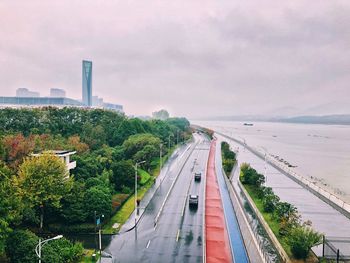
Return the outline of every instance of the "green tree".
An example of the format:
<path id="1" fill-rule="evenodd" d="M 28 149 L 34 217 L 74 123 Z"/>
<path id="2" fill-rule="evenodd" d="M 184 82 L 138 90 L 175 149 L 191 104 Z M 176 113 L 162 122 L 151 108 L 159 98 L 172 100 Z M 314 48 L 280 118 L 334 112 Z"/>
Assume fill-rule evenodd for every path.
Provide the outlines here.
<path id="1" fill-rule="evenodd" d="M 249 164 L 243 163 L 241 166 L 241 173 L 240 178 L 242 183 L 245 184 L 251 185 L 259 188 L 260 187 L 264 184 L 265 180 L 264 176 L 258 173 L 257 172 L 255 169 L 251 168 Z"/>
<path id="2" fill-rule="evenodd" d="M 112 196 L 108 188 L 103 189 L 100 187 L 92 187 L 86 191 L 85 198 L 85 205 L 86 211 L 89 217 L 93 219 L 95 211 L 99 215 L 103 214 L 107 219 L 110 215 L 112 210 Z"/>
<path id="3" fill-rule="evenodd" d="M 124 150 L 125 148 L 125 153 L 127 158 L 133 158 L 134 155 L 139 151 L 143 150 L 146 145 L 150 145 L 153 146 L 158 149 L 161 142 L 160 139 L 155 136 L 151 134 L 136 134 L 138 135 L 133 135 L 128 138 L 123 144 Z"/>
<path id="4" fill-rule="evenodd" d="M 6 239 L 11 230 L 11 225 L 15 224 L 20 222 L 21 217 L 21 212 L 23 208 L 20 200 L 15 193 L 16 193 L 11 176 L 11 172 L 4 163 L 0 161 L 0 255 L 2 251 L 3 251 Z"/>
<path id="5" fill-rule="evenodd" d="M 280 199 L 278 196 L 273 193 L 269 193 L 263 197 L 262 204 L 263 202 L 263 208 L 265 212 L 270 212 L 268 213 L 274 212 L 275 209 Z"/>
<path id="6" fill-rule="evenodd" d="M 78 182 L 74 182 L 73 186 L 70 192 L 63 197 L 61 202 L 62 204 L 62 213 L 61 211 L 62 216 L 67 222 L 72 223 L 84 222 L 87 218 L 87 214 L 84 202 L 85 200 L 85 187 L 84 183 L 77 181 Z"/>
<path id="7" fill-rule="evenodd" d="M 310 227 L 305 225 L 302 226 L 296 227 L 292 229 L 288 237 L 287 241 L 291 248 L 291 252 L 292 252 L 294 257 L 298 259 L 306 259 L 312 247 L 320 243 L 322 238 L 321 234 L 315 231 Z"/>
<path id="8" fill-rule="evenodd" d="M 128 161 L 124 160 L 123 160 L 112 165 L 111 169 L 112 169 L 113 174 L 110 179 L 110 180 L 113 185 L 115 190 L 118 191 L 122 190 L 124 186 L 128 187 L 132 187 L 134 183 L 134 168 L 133 164 L 129 159 Z"/>
<path id="9" fill-rule="evenodd" d="M 26 158 L 22 165 L 20 166 L 18 176 L 15 181 L 18 188 L 18 193 L 25 205 L 31 208 L 41 208 L 42 210 L 41 215 L 43 216 L 43 211 L 44 207 L 60 208 L 61 204 L 60 202 L 63 196 L 70 192 L 72 184 L 72 180 L 67 177 L 67 173 L 65 165 L 58 157 L 48 153 L 37 157 Z"/>
<path id="10" fill-rule="evenodd" d="M 27 230 L 14 230 L 9 236 L 6 243 L 6 254 L 10 259 L 12 263 L 30 263 L 37 262 L 38 259 L 35 253 L 35 248 L 38 243 L 38 237 L 33 233 Z"/>

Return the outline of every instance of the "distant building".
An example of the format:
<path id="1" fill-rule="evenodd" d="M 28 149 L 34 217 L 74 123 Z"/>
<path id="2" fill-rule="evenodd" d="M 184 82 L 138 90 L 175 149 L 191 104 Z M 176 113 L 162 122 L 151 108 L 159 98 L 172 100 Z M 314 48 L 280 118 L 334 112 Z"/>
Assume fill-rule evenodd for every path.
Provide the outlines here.
<path id="1" fill-rule="evenodd" d="M 92 62 L 90 61 L 83 60 L 82 63 L 82 101 L 84 105 L 91 107 L 92 105 Z"/>
<path id="2" fill-rule="evenodd" d="M 120 112 L 123 112 L 123 106 L 121 105 L 109 103 L 103 103 L 103 108 L 105 109 L 112 110 Z"/>
<path id="3" fill-rule="evenodd" d="M 37 92 L 33 92 L 25 88 L 21 88 L 17 89 L 15 97 L 10 97 L 0 96 L 0 108 L 5 108 L 9 107 L 18 108 L 27 107 L 31 108 L 47 106 L 51 106 L 60 108 L 67 107 L 79 107 L 83 108 L 90 107 L 94 107 L 121 112 L 123 112 L 123 106 L 118 104 L 106 103 L 102 100 L 104 99 L 97 96 L 92 96 L 92 62 L 84 60 L 82 62 L 82 101 L 74 100 L 76 99 L 66 98 L 66 93 L 63 89 L 59 89 L 55 88 L 50 89 L 50 97 L 40 97 L 40 94 Z"/>
<path id="4" fill-rule="evenodd" d="M 52 88 L 50 90 L 50 97 L 57 98 L 65 98 L 66 96 L 66 94 L 65 90 L 62 89 Z"/>
<path id="5" fill-rule="evenodd" d="M 1 97 L 0 95 L 0 105 L 7 107 L 24 107 L 28 106 L 31 107 L 52 106 L 62 107 L 69 106 L 85 106 L 79 101 L 68 98 L 62 98 L 40 97 Z"/>
<path id="6" fill-rule="evenodd" d="M 103 103 L 103 98 L 99 98 L 98 96 L 92 96 L 92 106 L 97 107 L 103 107 L 104 101 Z"/>
<path id="7" fill-rule="evenodd" d="M 46 151 L 41 153 L 33 154 L 31 155 L 34 156 L 40 156 L 44 153 L 53 154 L 58 157 L 65 163 L 68 174 L 67 178 L 68 176 L 69 178 L 69 172 L 70 170 L 75 168 L 76 166 L 76 161 L 70 162 L 70 156 L 76 153 L 76 151 L 70 151 L 58 150 L 55 150 L 51 151 Z"/>
<path id="8" fill-rule="evenodd" d="M 31 91 L 26 88 L 18 88 L 16 91 L 16 97 L 40 97 L 40 93 L 39 92 L 35 92 Z"/>

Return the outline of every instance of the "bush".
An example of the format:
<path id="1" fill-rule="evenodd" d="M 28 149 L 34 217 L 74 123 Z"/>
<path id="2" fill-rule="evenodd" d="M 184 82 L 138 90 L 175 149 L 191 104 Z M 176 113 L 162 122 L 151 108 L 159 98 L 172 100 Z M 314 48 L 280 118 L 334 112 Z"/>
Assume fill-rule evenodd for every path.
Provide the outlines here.
<path id="1" fill-rule="evenodd" d="M 257 171 L 255 169 L 251 168 L 249 164 L 244 163 L 244 164 L 241 165 L 241 173 L 240 178 L 242 183 L 244 184 L 251 185 L 257 187 L 261 187 L 265 182 L 265 180 L 264 175 L 257 173 Z"/>
<path id="2" fill-rule="evenodd" d="M 313 230 L 311 227 L 303 225 L 303 226 L 296 227 L 292 229 L 289 236 L 287 241 L 291 248 L 291 251 L 294 257 L 298 259 L 306 259 L 308 255 L 311 248 L 316 245 L 320 242 L 322 238 L 321 234 Z"/>
<path id="3" fill-rule="evenodd" d="M 38 258 L 35 253 L 35 248 L 38 243 L 38 237 L 33 233 L 27 230 L 14 230 L 9 236 L 7 240 L 5 250 L 7 255 L 12 263 L 30 263 L 37 262 Z"/>
<path id="4" fill-rule="evenodd" d="M 278 196 L 273 193 L 271 195 L 271 193 L 267 195 L 264 195 L 262 202 L 263 203 L 263 207 L 264 211 L 269 213 L 273 213 L 280 199 Z"/>
<path id="5" fill-rule="evenodd" d="M 81 243 L 75 243 L 75 244 L 64 238 L 60 239 L 51 241 L 44 246 L 42 250 L 42 252 L 43 262 L 48 263 L 71 263 L 78 262 L 81 257 L 82 257 L 83 253 L 83 247 Z"/>

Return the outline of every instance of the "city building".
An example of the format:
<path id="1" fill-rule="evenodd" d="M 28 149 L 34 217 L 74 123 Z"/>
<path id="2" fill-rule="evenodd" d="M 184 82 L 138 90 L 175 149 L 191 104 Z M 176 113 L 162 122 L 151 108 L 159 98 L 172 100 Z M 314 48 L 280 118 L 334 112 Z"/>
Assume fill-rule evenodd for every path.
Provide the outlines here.
<path id="1" fill-rule="evenodd" d="M 104 101 L 103 103 L 103 98 L 99 98 L 98 96 L 92 96 L 92 106 L 95 107 L 103 107 Z"/>
<path id="2" fill-rule="evenodd" d="M 31 91 L 26 88 L 18 88 L 16 91 L 16 96 L 19 97 L 40 97 L 40 93 L 39 92 L 35 92 Z"/>
<path id="3" fill-rule="evenodd" d="M 91 107 L 92 105 L 92 62 L 90 61 L 83 60 L 82 63 L 82 101 L 84 105 Z"/>
<path id="4" fill-rule="evenodd" d="M 57 98 L 65 98 L 66 96 L 66 94 L 65 90 L 62 89 L 52 88 L 50 90 L 50 97 Z"/>
<path id="5" fill-rule="evenodd" d="M 112 110 L 120 112 L 123 112 L 123 106 L 121 105 L 109 103 L 103 103 L 103 108 L 105 109 Z"/>
<path id="6" fill-rule="evenodd" d="M 41 153 L 33 154 L 31 155 L 34 156 L 40 156 L 45 153 L 46 154 L 53 154 L 58 157 L 65 163 L 68 174 L 67 177 L 69 177 L 69 172 L 70 170 L 75 168 L 76 166 L 76 161 L 70 162 L 70 156 L 76 153 L 76 151 L 70 151 L 58 150 L 55 150 L 51 151 L 46 151 Z"/>
<path id="7" fill-rule="evenodd" d="M 66 93 L 64 89 L 50 88 L 50 97 L 40 97 L 40 94 L 37 92 L 33 92 L 25 88 L 19 88 L 16 92 L 16 96 L 0 96 L 0 108 L 4 108 L 8 107 L 17 108 L 27 107 L 32 108 L 38 107 L 49 106 L 61 108 L 66 107 L 80 107 L 84 108 L 89 107 L 93 107 L 116 111 L 123 112 L 123 106 L 118 104 L 109 103 L 105 103 L 102 98 L 96 96 L 92 96 L 92 62 L 84 60 L 82 62 L 82 101 L 74 100 L 76 99 L 66 98 Z"/>
<path id="8" fill-rule="evenodd" d="M 40 97 L 1 97 L 0 95 L 0 105 L 4 107 L 31 107 L 52 106 L 62 107 L 69 106 L 85 106 L 79 101 L 68 98 L 62 98 Z"/>

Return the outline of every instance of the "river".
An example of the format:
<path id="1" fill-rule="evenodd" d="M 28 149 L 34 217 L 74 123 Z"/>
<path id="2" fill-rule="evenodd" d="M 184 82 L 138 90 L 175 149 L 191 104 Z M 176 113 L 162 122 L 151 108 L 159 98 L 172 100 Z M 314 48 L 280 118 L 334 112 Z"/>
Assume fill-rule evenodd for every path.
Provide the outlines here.
<path id="1" fill-rule="evenodd" d="M 285 160 L 295 167 L 295 172 L 314 181 L 318 184 L 335 194 L 346 202 L 350 202 L 350 126 L 346 125 L 295 124 L 287 123 L 259 122 L 252 122 L 253 126 L 247 126 L 242 122 L 218 121 L 195 121 L 192 123 L 221 132 L 245 142 L 249 145 L 269 154 Z"/>

